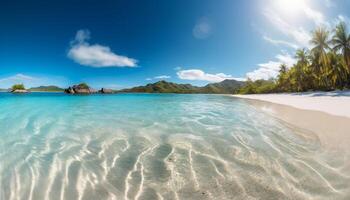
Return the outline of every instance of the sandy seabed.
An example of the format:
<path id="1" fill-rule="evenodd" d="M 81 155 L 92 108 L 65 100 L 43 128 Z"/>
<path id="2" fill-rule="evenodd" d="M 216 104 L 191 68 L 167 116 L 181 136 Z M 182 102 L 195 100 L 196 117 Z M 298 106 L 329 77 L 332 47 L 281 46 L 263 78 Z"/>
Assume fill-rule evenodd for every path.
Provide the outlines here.
<path id="1" fill-rule="evenodd" d="M 267 199 L 350 199 L 350 163 L 348 152 L 330 148 L 325 144 L 318 134 L 287 122 L 270 114 L 282 110 L 268 106 L 260 106 L 230 96 L 208 95 L 136 95 L 132 94 L 105 96 L 68 96 L 56 94 L 42 96 L 31 94 L 27 96 L 6 96 L 0 99 L 0 128 L 1 132 L 0 149 L 0 199 L 12 200 L 71 199 L 93 200 L 100 199 L 144 199 L 148 200 L 161 199 Z M 286 115 L 291 116 L 287 111 L 283 111 Z"/>

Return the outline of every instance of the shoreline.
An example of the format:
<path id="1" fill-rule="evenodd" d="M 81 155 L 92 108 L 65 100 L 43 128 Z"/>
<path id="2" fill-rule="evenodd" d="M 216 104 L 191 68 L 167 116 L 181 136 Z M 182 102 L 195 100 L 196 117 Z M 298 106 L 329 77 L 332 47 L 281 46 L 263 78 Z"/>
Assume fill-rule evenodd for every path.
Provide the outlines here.
<path id="1" fill-rule="evenodd" d="M 271 94 L 262 94 L 240 95 L 231 95 L 234 97 L 245 99 L 257 100 L 289 106 L 300 109 L 314 111 L 318 111 L 326 113 L 332 115 L 337 116 L 346 117 L 350 119 L 350 90 L 345 91 L 320 92 L 289 93 Z"/>
<path id="2" fill-rule="evenodd" d="M 247 98 L 241 97 L 242 95 L 233 95 L 233 97 L 242 99 L 247 102 L 251 105 L 260 110 L 288 124 L 290 124 L 305 131 L 316 135 L 320 139 L 321 145 L 329 148 L 335 150 L 345 150 L 349 152 L 350 148 L 350 118 L 348 117 L 337 115 L 327 112 L 318 110 L 314 110 L 311 108 L 307 109 L 303 109 L 305 106 L 301 108 L 286 103 L 276 103 L 271 101 L 265 100 L 261 100 L 264 95 L 255 95 L 252 97 L 249 95 L 244 95 Z M 350 97 L 345 97 L 349 99 L 348 105 L 350 103 Z M 260 96 L 259 100 L 256 96 Z M 347 112 L 350 112 L 348 109 Z"/>

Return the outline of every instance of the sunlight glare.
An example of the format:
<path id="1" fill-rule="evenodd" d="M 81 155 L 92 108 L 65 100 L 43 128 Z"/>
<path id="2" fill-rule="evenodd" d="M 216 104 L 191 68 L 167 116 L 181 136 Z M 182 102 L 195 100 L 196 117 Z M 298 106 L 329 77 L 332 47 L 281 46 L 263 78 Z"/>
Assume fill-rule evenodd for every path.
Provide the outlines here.
<path id="1" fill-rule="evenodd" d="M 306 0 L 273 0 L 275 1 L 275 5 L 278 9 L 286 14 L 293 15 L 294 15 L 301 11 L 305 8 L 306 4 Z"/>

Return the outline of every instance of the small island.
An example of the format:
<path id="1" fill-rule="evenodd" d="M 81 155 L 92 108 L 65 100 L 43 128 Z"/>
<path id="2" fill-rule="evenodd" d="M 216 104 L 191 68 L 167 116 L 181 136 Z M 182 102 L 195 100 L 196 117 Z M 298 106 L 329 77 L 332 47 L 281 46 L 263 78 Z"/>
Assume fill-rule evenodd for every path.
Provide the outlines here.
<path id="1" fill-rule="evenodd" d="M 70 94 L 94 94 L 98 93 L 105 94 L 111 94 L 115 93 L 115 91 L 111 89 L 103 88 L 99 89 L 101 90 L 96 90 L 90 87 L 88 84 L 84 83 L 79 83 L 81 84 L 71 86 L 64 90 L 65 93 Z"/>
<path id="2" fill-rule="evenodd" d="M 71 86 L 71 87 L 66 88 L 64 92 L 70 94 L 89 94 L 96 93 L 97 91 L 93 89 L 85 83 L 79 83 L 81 84 Z"/>
<path id="3" fill-rule="evenodd" d="M 29 89 L 32 92 L 62 92 L 65 90 L 57 86 L 51 85 L 48 86 L 45 86 L 33 87 Z"/>
<path id="4" fill-rule="evenodd" d="M 22 84 L 16 84 L 12 86 L 10 90 L 12 93 L 28 93 L 29 91 L 24 88 L 26 87 Z"/>

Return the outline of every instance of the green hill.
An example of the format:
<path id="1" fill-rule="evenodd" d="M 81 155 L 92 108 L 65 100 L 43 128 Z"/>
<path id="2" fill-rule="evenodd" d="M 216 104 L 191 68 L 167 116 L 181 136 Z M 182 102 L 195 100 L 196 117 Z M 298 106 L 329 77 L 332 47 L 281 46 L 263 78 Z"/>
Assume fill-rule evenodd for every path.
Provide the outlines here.
<path id="1" fill-rule="evenodd" d="M 243 86 L 245 82 L 233 80 L 232 79 L 228 79 L 218 83 L 212 83 L 205 86 L 201 88 L 202 93 L 206 93 L 223 94 L 232 94 L 236 92 L 239 88 Z"/>
<path id="2" fill-rule="evenodd" d="M 233 80 L 225 80 L 221 82 L 209 84 L 203 87 L 200 87 L 194 86 L 190 84 L 180 84 L 169 82 L 163 81 L 155 82 L 157 83 L 148 84 L 144 86 L 140 86 L 128 89 L 119 90 L 118 92 L 123 92 L 146 93 L 197 93 L 220 94 L 232 94 L 241 87 L 244 83 L 239 81 Z"/>
<path id="3" fill-rule="evenodd" d="M 126 92 L 145 93 L 195 93 L 198 88 L 189 84 L 179 84 L 163 81 L 159 81 L 159 82 L 148 84 L 145 86 L 140 86 L 128 89 L 119 90 L 118 92 Z"/>
<path id="4" fill-rule="evenodd" d="M 33 87 L 29 89 L 30 91 L 39 92 L 62 92 L 65 90 L 56 86 L 40 86 L 38 87 Z"/>

